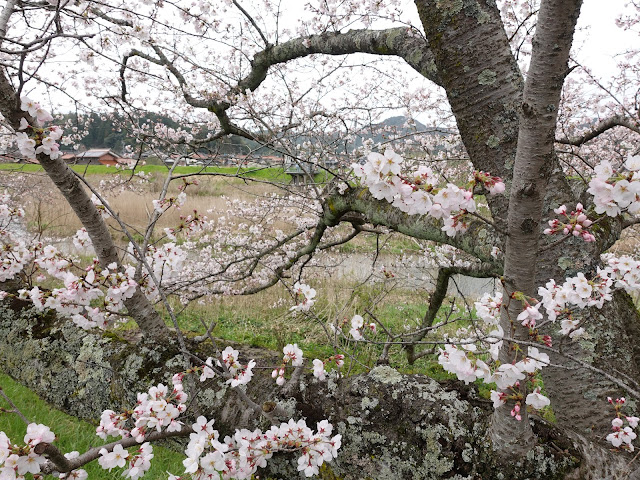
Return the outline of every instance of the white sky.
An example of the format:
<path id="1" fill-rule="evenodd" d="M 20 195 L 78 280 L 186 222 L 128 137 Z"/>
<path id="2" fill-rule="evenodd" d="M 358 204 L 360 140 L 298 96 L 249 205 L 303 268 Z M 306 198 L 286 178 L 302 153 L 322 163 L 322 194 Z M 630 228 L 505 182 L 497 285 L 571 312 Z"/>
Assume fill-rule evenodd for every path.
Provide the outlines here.
<path id="1" fill-rule="evenodd" d="M 616 69 L 615 54 L 620 53 L 630 48 L 640 46 L 640 40 L 637 33 L 624 30 L 616 26 L 615 20 L 624 10 L 627 0 L 585 0 L 583 5 L 578 23 L 578 28 L 589 27 L 585 30 L 578 31 L 575 38 L 575 46 L 581 47 L 576 56 L 578 61 L 591 68 L 600 77 L 606 80 Z"/>

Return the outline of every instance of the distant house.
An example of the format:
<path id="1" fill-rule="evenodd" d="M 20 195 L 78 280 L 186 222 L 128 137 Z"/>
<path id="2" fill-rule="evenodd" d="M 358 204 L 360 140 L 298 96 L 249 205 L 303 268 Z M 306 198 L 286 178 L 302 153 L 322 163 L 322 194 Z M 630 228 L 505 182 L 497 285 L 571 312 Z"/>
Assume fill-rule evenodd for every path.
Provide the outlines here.
<path id="1" fill-rule="evenodd" d="M 123 162 L 121 162 L 121 157 L 109 149 L 91 149 L 83 152 L 65 153 L 62 157 L 67 163 L 83 165 L 116 165 Z"/>

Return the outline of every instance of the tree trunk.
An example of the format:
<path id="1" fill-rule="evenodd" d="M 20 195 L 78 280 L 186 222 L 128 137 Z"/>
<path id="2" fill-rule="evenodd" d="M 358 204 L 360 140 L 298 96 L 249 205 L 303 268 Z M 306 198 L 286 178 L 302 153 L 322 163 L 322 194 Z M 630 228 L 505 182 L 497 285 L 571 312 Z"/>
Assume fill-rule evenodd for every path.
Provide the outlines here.
<path id="1" fill-rule="evenodd" d="M 41 165 L 69 204 L 87 231 L 102 267 L 115 263 L 121 266 L 116 247 L 110 234 L 107 226 L 81 184 L 79 180 L 64 161 L 60 158 L 54 160 L 43 154 L 39 154 L 38 159 Z M 124 301 L 128 313 L 135 321 L 145 336 L 158 339 L 166 338 L 169 332 L 160 316 L 140 289 L 136 288 L 134 295 Z M 20 110 L 20 103 L 15 91 L 5 75 L 4 71 L 0 71 L 0 112 L 16 131 L 19 127 L 20 119 L 26 117 L 32 126 L 36 121 Z"/>
<path id="2" fill-rule="evenodd" d="M 105 267 L 113 263 L 122 266 L 117 250 L 107 226 L 85 190 L 67 164 L 60 158 L 54 160 L 41 153 L 38 158 L 45 171 L 65 198 L 87 231 L 101 265 Z M 162 339 L 168 336 L 169 332 L 160 316 L 140 289 L 136 288 L 134 295 L 124 301 L 128 313 L 134 320 L 141 330 L 143 334 L 152 338 Z"/>

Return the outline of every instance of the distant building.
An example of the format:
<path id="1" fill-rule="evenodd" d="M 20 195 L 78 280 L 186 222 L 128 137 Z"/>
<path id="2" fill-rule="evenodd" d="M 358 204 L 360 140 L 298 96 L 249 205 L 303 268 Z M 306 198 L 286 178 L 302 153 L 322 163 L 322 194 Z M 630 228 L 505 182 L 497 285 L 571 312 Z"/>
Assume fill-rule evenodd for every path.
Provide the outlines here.
<path id="1" fill-rule="evenodd" d="M 284 172 L 291 176 L 291 184 L 298 185 L 308 183 L 313 180 L 313 177 L 316 173 L 315 166 L 309 163 L 304 163 L 300 162 L 288 155 L 284 155 Z"/>
<path id="2" fill-rule="evenodd" d="M 126 163 L 124 159 L 109 149 L 92 149 L 82 152 L 65 153 L 62 157 L 67 163 L 83 165 L 116 165 L 122 163 Z"/>

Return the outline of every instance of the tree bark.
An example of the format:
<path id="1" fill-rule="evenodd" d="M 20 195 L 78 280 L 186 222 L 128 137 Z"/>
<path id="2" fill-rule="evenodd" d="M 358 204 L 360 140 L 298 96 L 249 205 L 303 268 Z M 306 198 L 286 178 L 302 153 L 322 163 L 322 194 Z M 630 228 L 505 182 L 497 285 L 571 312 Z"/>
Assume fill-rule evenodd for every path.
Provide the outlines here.
<path id="1" fill-rule="evenodd" d="M 463 3 L 416 0 L 417 5 L 442 86 L 445 88 L 465 146 L 475 167 L 503 177 L 506 181 L 508 198 L 491 200 L 490 206 L 494 222 L 509 231 L 505 265 L 505 275 L 510 291 L 518 290 L 534 296 L 537 288 L 552 278 L 559 282 L 579 271 L 594 273 L 601 253 L 613 244 L 620 234 L 620 221 L 606 218 L 597 233 L 597 242 L 591 245 L 575 239 L 543 252 L 539 251 L 539 243 L 550 244 L 554 239 L 540 241 L 543 217 L 553 217 L 553 209 L 562 204 L 591 203 L 587 195 L 573 192 L 554 155 L 553 144 L 559 96 L 567 69 L 567 59 L 575 22 L 579 9 L 579 2 L 546 2 L 540 11 L 532 61 L 525 91 L 519 70 L 511 53 L 498 10 L 491 2 L 471 2 Z M 591 335 L 590 339 L 564 348 L 582 360 L 615 375 L 617 371 L 625 371 L 634 381 L 640 377 L 636 360 L 638 353 L 632 336 L 640 331 L 640 321 L 626 294 L 617 294 L 610 305 L 601 311 L 594 309 L 584 312 Z M 548 368 L 543 371 L 545 386 L 560 424 L 583 433 L 596 432 L 601 436 L 608 431 L 610 418 L 605 397 L 615 391 L 599 374 L 586 370 Z M 554 325 L 547 331 L 559 342 L 558 327 Z M 516 302 L 512 302 L 511 319 L 519 313 Z M 522 119 L 518 114 L 522 104 L 524 108 Z M 510 417 L 509 408 L 500 415 Z M 567 364 L 567 358 L 553 360 Z M 585 385 L 594 386 L 591 395 Z M 505 323 L 507 333 L 512 325 Z M 478 245 L 472 251 L 482 251 Z"/>

